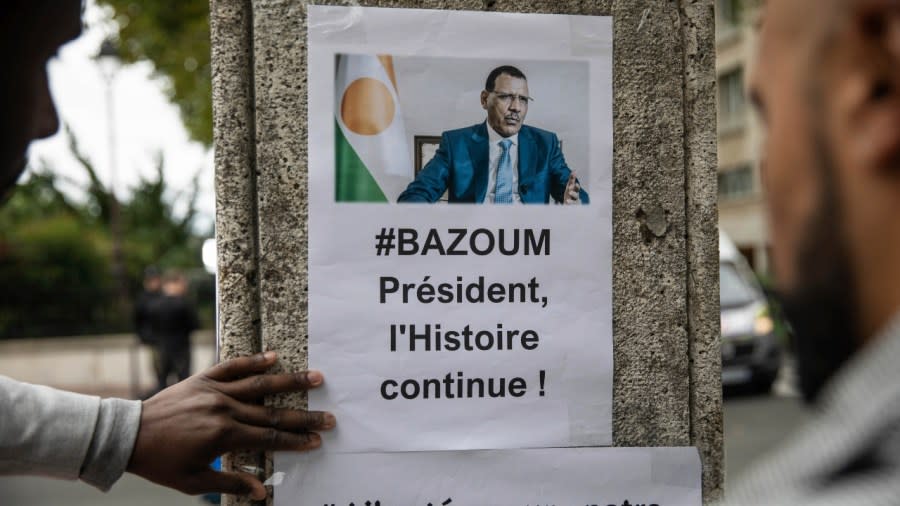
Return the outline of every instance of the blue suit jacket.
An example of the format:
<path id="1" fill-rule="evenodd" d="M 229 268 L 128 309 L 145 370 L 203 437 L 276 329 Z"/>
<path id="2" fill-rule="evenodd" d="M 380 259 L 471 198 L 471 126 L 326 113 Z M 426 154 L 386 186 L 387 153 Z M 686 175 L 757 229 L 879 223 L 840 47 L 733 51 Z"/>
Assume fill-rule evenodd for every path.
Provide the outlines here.
<path id="1" fill-rule="evenodd" d="M 481 123 L 473 126 L 444 132 L 437 152 L 398 198 L 398 202 L 437 202 L 446 189 L 450 203 L 482 203 L 486 197 L 489 177 L 489 140 L 486 123 Z M 551 196 L 558 202 L 563 201 L 563 194 L 571 171 L 567 166 L 555 134 L 541 129 L 523 125 L 519 131 L 518 156 L 518 173 L 519 195 L 523 204 L 547 204 Z M 588 194 L 581 189 L 581 203 L 589 203 Z"/>

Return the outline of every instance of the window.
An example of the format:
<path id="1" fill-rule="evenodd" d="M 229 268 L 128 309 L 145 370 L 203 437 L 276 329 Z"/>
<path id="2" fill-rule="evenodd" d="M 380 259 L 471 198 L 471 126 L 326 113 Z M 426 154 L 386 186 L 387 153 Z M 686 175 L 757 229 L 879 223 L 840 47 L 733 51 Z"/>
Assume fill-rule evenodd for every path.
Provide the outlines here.
<path id="1" fill-rule="evenodd" d="M 735 26 L 740 22 L 741 6 L 741 0 L 717 0 L 716 4 L 717 16 L 717 21 L 726 27 L 731 27 Z"/>
<path id="2" fill-rule="evenodd" d="M 719 108 L 719 118 L 720 126 L 726 128 L 739 124 L 743 117 L 745 106 L 743 68 L 738 68 L 723 74 L 718 78 Z"/>
<path id="3" fill-rule="evenodd" d="M 718 192 L 720 199 L 724 200 L 738 198 L 751 195 L 754 189 L 753 172 L 751 166 L 745 165 L 737 168 L 723 171 L 718 174 Z"/>

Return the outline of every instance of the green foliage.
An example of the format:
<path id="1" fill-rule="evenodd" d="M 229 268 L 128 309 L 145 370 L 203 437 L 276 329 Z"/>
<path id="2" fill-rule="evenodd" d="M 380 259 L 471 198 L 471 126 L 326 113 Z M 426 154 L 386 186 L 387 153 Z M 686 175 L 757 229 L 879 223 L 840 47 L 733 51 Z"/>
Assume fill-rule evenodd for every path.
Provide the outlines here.
<path id="1" fill-rule="evenodd" d="M 141 178 L 137 186 L 131 189 L 130 201 L 121 203 L 120 216 L 125 263 L 125 268 L 132 286 L 137 286 L 145 267 L 152 264 L 162 268 L 190 269 L 201 267 L 201 255 L 202 241 L 193 230 L 193 221 L 196 215 L 196 205 L 199 171 L 195 174 L 191 186 L 179 192 L 172 193 L 164 178 L 164 160 L 162 155 L 157 155 L 155 179 Z M 89 214 L 86 210 L 94 210 L 98 220 L 107 231 L 111 231 L 112 220 L 111 211 L 112 196 L 109 190 L 99 178 L 91 160 L 83 153 L 75 137 L 67 126 L 65 130 L 68 137 L 70 150 L 86 173 L 90 182 L 85 191 L 88 196 L 88 201 L 82 214 Z M 184 203 L 186 208 L 182 216 L 176 216 L 174 203 Z"/>
<path id="2" fill-rule="evenodd" d="M 102 4 L 113 8 L 119 29 L 119 52 L 125 62 L 148 60 L 153 63 L 158 74 L 167 78 L 167 95 L 180 109 L 182 119 L 192 138 L 210 147 L 212 141 L 212 119 L 209 12 L 208 0 L 156 0 L 151 2 L 130 0 L 97 0 Z"/>
<path id="3" fill-rule="evenodd" d="M 6 285 L 0 296 L 0 336 L 6 337 L 23 334 L 71 334 L 74 328 L 61 323 L 78 322 L 78 327 L 88 332 L 101 326 L 110 319 L 101 303 L 106 301 L 111 279 L 109 268 L 109 242 L 102 232 L 86 222 L 56 190 L 53 176 L 38 173 L 20 187 L 0 214 L 0 277 Z"/>
<path id="4" fill-rule="evenodd" d="M 121 215 L 124 238 L 124 249 L 127 272 L 131 280 L 140 280 L 145 267 L 152 264 L 164 269 L 175 268 L 182 270 L 202 270 L 201 252 L 203 239 L 193 231 L 193 220 L 196 215 L 195 201 L 198 189 L 196 174 L 193 183 L 186 193 L 168 195 L 167 188 L 163 173 L 163 162 L 161 156 L 158 161 L 156 179 L 142 179 L 134 189 L 130 201 L 122 209 Z M 187 208 L 183 216 L 176 216 L 172 202 L 186 201 Z"/>
<path id="5" fill-rule="evenodd" d="M 67 130 L 71 150 L 88 176 L 85 202 L 73 202 L 60 191 L 58 178 L 46 167 L 33 170 L 25 183 L 20 184 L 7 203 L 0 208 L 0 277 L 5 287 L 0 294 L 0 338 L 116 332 L 131 331 L 130 300 L 121 300 L 118 279 L 114 275 L 111 218 L 112 195 L 99 178 L 89 158 L 82 153 L 71 131 Z M 211 325 L 214 305 L 212 278 L 204 272 L 201 261 L 202 237 L 193 230 L 197 181 L 180 192 L 174 192 L 164 177 L 164 160 L 159 157 L 155 177 L 142 179 L 129 193 L 129 199 L 120 203 L 121 240 L 127 291 L 132 298 L 141 290 L 143 270 L 151 263 L 163 269 L 176 268 L 189 273 L 205 325 Z M 183 213 L 175 213 L 175 203 L 186 209 Z"/>
<path id="6" fill-rule="evenodd" d="M 0 237 L 3 231 L 9 230 L 11 225 L 31 220 L 53 217 L 65 213 L 77 214 L 78 211 L 57 188 L 56 176 L 44 169 L 33 170 L 27 183 L 19 185 L 9 200 L 3 204 L 3 211 L 0 215 Z"/>

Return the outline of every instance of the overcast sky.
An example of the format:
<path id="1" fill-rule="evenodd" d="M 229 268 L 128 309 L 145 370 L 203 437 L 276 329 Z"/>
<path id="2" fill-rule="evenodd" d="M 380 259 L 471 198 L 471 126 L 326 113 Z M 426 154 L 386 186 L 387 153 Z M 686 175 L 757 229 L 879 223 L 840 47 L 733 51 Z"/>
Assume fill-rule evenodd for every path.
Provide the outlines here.
<path id="1" fill-rule="evenodd" d="M 152 76 L 153 67 L 148 61 L 119 68 L 113 81 L 114 117 L 118 171 L 116 189 L 120 197 L 127 195 L 141 176 L 154 178 L 156 153 L 162 152 L 165 158 L 165 176 L 171 187 L 177 190 L 188 188 L 193 175 L 200 169 L 200 195 L 198 201 L 198 230 L 206 230 L 214 220 L 213 172 L 212 150 L 206 150 L 201 144 L 191 141 L 180 119 L 177 107 L 170 103 L 163 92 L 165 82 Z M 94 60 L 104 36 L 112 31 L 107 10 L 98 7 L 92 0 L 87 3 L 85 17 L 86 27 L 81 37 L 63 47 L 49 65 L 50 85 L 61 121 L 70 125 L 83 150 L 94 163 L 102 180 L 108 183 L 111 175 L 106 100 L 106 85 L 98 65 Z M 42 160 L 58 174 L 84 184 L 88 178 L 69 150 L 62 128 L 55 136 L 32 144 L 29 155 L 32 166 L 41 166 L 37 161 Z M 75 185 L 67 185 L 62 188 L 77 199 L 83 196 Z"/>

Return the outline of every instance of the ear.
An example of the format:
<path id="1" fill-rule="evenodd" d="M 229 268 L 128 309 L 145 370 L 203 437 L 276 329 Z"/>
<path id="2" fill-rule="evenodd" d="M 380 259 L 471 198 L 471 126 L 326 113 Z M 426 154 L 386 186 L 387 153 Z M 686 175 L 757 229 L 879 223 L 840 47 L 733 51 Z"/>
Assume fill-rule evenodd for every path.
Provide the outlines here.
<path id="1" fill-rule="evenodd" d="M 488 109 L 487 100 L 489 95 L 489 91 L 483 90 L 480 95 L 480 99 L 481 103 L 483 109 L 487 110 Z"/>
<path id="2" fill-rule="evenodd" d="M 828 59 L 832 79 L 827 79 L 824 84 L 834 83 L 835 89 L 824 91 L 825 95 L 832 94 L 836 122 L 845 126 L 834 132 L 848 142 L 853 165 L 863 170 L 900 176 L 900 5 L 894 0 L 859 0 L 849 9 L 848 24 L 839 38 L 836 50 Z"/>

